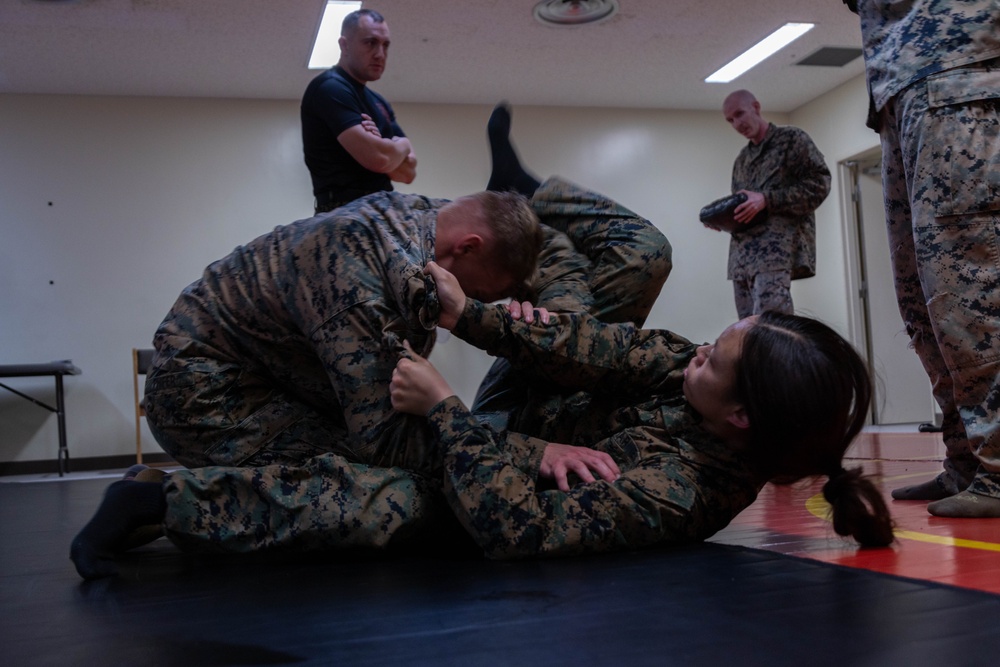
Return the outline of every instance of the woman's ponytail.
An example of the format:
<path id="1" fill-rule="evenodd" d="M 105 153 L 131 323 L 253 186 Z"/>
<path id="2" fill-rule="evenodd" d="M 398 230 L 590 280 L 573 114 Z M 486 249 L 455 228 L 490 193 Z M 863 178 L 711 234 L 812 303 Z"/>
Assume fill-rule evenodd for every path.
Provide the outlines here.
<path id="1" fill-rule="evenodd" d="M 862 471 L 859 467 L 849 470 L 841 468 L 831 475 L 823 488 L 823 496 L 831 506 L 833 527 L 838 534 L 845 536 L 853 536 L 863 547 L 882 547 L 891 544 L 894 539 L 893 532 L 893 523 L 882 495 L 870 480 L 862 476 Z"/>

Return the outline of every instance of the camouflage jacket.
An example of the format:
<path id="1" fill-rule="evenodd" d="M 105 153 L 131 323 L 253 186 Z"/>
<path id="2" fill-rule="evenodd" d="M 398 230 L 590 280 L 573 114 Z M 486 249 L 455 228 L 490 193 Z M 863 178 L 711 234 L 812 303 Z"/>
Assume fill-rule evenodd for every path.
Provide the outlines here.
<path id="1" fill-rule="evenodd" d="M 824 201 L 830 190 L 831 176 L 823 156 L 806 133 L 795 127 L 777 126 L 772 123 L 759 146 L 749 141 L 737 157 L 733 169 L 731 185 L 734 193 L 743 189 L 761 193 L 766 197 L 768 217 L 765 222 L 731 234 L 727 279 L 731 280 L 750 277 L 762 272 L 789 271 L 793 280 L 815 276 L 816 253 L 815 244 L 815 209 Z"/>
<path id="2" fill-rule="evenodd" d="M 937 72 L 1000 57 L 1000 0 L 859 0 L 856 7 L 860 18 L 869 89 L 876 108 L 880 110 L 892 97 L 911 84 Z"/>
<path id="3" fill-rule="evenodd" d="M 274 229 L 208 266 L 199 280 L 186 287 L 157 332 L 154 371 L 175 369 L 174 359 L 189 368 L 201 358 L 230 361 L 327 414 L 338 415 L 342 410 L 349 432 L 363 442 L 375 441 L 381 417 L 373 414 L 376 404 L 389 411 L 387 379 L 395 365 L 405 338 L 419 354 L 427 355 L 433 346 L 439 313 L 436 286 L 423 273 L 424 264 L 434 258 L 437 211 L 447 201 L 391 192 L 371 194 L 337 210 Z"/>
<path id="4" fill-rule="evenodd" d="M 445 490 L 452 509 L 489 557 L 503 558 L 581 553 L 700 541 L 715 533 L 752 502 L 764 482 L 747 454 L 725 444 L 699 427 L 700 419 L 682 397 L 683 372 L 697 346 L 669 331 L 641 330 L 630 324 L 605 324 L 586 314 L 563 314 L 551 325 L 515 323 L 503 307 L 489 306 L 470 300 L 454 333 L 491 353 L 508 357 L 516 367 L 530 366 L 566 390 L 516 416 L 510 432 L 496 433 L 473 416 L 454 396 L 435 407 L 428 419 L 444 450 Z M 544 446 L 551 440 L 607 451 L 618 462 L 623 474 L 614 482 L 576 483 L 567 493 L 538 484 L 538 472 Z"/>

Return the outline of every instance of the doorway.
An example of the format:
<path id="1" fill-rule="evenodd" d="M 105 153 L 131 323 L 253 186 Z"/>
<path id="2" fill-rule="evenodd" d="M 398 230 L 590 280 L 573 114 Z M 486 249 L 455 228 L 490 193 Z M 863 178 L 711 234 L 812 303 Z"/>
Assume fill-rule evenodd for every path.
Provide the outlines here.
<path id="1" fill-rule="evenodd" d="M 850 301 L 855 324 L 856 345 L 865 355 L 875 382 L 875 394 L 872 413 L 872 423 L 878 425 L 925 423 L 936 421 L 936 404 L 932 396 L 930 383 L 917 355 L 909 346 L 909 339 L 897 307 L 886 232 L 881 177 L 881 149 L 875 149 L 841 163 L 841 184 L 850 191 L 845 194 L 848 229 L 849 264 L 853 280 L 853 297 Z"/>

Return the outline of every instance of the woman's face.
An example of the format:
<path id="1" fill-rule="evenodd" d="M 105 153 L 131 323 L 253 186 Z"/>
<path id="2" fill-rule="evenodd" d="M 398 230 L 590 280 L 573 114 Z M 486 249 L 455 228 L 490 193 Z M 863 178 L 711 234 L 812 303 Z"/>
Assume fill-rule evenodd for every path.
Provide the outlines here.
<path id="1" fill-rule="evenodd" d="M 703 425 L 706 430 L 718 435 L 725 433 L 733 423 L 730 418 L 742 407 L 736 398 L 736 365 L 738 361 L 744 335 L 755 323 L 757 318 L 753 316 L 729 326 L 719 337 L 715 343 L 699 347 L 695 356 L 684 371 L 683 394 L 690 404 L 704 419 Z"/>

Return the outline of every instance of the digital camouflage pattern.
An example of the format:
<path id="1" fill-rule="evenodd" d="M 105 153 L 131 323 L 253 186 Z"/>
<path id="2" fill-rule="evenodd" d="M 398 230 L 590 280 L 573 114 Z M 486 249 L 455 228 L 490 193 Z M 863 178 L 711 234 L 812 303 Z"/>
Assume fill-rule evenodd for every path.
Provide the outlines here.
<path id="1" fill-rule="evenodd" d="M 406 544 L 421 533 L 437 528 L 448 509 L 443 505 L 439 480 L 396 467 L 379 468 L 351 462 L 338 454 L 317 455 L 295 465 L 278 464 L 254 467 L 208 467 L 178 471 L 166 476 L 164 487 L 167 509 L 162 526 L 167 537 L 187 551 L 243 553 L 271 550 L 312 551 L 360 547 L 384 549 Z"/>
<path id="2" fill-rule="evenodd" d="M 759 273 L 751 277 L 737 278 L 732 281 L 737 312 L 740 319 L 768 310 L 773 310 L 788 314 L 794 314 L 794 306 L 791 298 L 790 289 L 791 278 L 787 271 L 768 271 Z"/>
<path id="3" fill-rule="evenodd" d="M 644 323 L 672 268 L 672 248 L 664 235 L 651 223 L 616 202 L 559 179 L 549 179 L 531 199 L 547 228 L 553 230 L 539 259 L 539 269 L 533 281 L 533 289 L 523 297 L 555 313 L 590 313 L 602 321 Z M 512 409 L 533 402 L 553 391 L 545 379 L 527 369 L 512 372 L 508 360 L 500 358 L 493 365 L 481 384 L 473 405 L 474 414 L 498 428 L 503 428 Z"/>
<path id="4" fill-rule="evenodd" d="M 509 428 L 552 441 L 591 447 L 611 454 L 623 472 L 617 480 L 574 485 L 568 492 L 539 487 L 537 480 L 543 446 L 517 435 L 521 447 L 511 447 L 511 438 L 486 426 L 453 397 L 436 406 L 429 418 L 444 448 L 445 490 L 449 504 L 463 525 L 490 558 L 573 554 L 702 541 L 722 528 L 753 501 L 766 480 L 746 453 L 706 433 L 682 395 L 683 373 L 697 346 L 668 331 L 642 330 L 631 324 L 605 324 L 586 314 L 562 315 L 552 324 L 514 322 L 504 309 L 471 301 L 453 333 L 488 352 L 509 358 L 515 367 L 530 366 L 566 391 L 525 405 L 511 417 Z"/>
<path id="5" fill-rule="evenodd" d="M 406 339 L 421 355 L 431 352 L 439 310 L 435 285 L 423 272 L 424 264 L 433 259 L 437 212 L 447 201 L 384 191 L 371 195 L 335 211 L 275 229 L 208 266 L 201 279 L 186 287 L 154 336 L 155 355 L 146 383 L 145 403 L 150 426 L 159 443 L 175 460 L 187 466 L 253 466 L 297 462 L 332 450 L 354 461 L 384 465 L 404 464 L 418 470 L 427 461 L 421 420 L 392 412 L 387 383 Z"/>
<path id="6" fill-rule="evenodd" d="M 758 273 L 781 271 L 789 273 L 792 280 L 815 276 L 816 258 L 815 209 L 823 202 L 830 190 L 831 176 L 823 156 L 806 133 L 799 128 L 770 124 L 762 142 L 756 145 L 749 141 L 734 161 L 731 183 L 732 191 L 747 190 L 762 193 L 766 199 L 768 216 L 764 222 L 731 234 L 727 275 L 728 280 L 751 280 Z M 740 313 L 741 318 L 753 313 Z"/>
<path id="7" fill-rule="evenodd" d="M 883 184 L 894 278 L 900 311 L 913 345 L 930 377 L 935 397 L 942 410 L 947 459 L 940 480 L 949 492 L 968 491 L 1000 498 L 1000 251 L 1000 119 L 997 112 L 1000 95 L 1000 62 L 997 58 L 1000 5 L 992 0 L 879 2 L 863 1 L 858 3 L 870 82 L 881 109 L 878 116 L 883 152 Z"/>
<path id="8" fill-rule="evenodd" d="M 589 312 L 597 318 L 609 322 L 634 322 L 640 325 L 644 322 L 672 268 L 672 248 L 664 235 L 647 220 L 610 199 L 561 179 L 546 180 L 532 198 L 532 204 L 544 224 L 567 235 L 572 247 L 580 252 L 588 262 L 582 268 L 566 248 L 553 246 L 544 250 L 535 284 L 534 303 L 544 306 L 551 312 Z M 578 296 L 566 297 L 567 285 L 572 286 L 573 295 L 586 295 L 586 301 Z M 566 279 L 572 272 L 573 280 Z"/>
<path id="9" fill-rule="evenodd" d="M 441 497 L 440 447 L 427 448 L 425 467 L 437 472 L 425 476 L 399 468 L 364 465 L 349 453 L 334 452 L 306 457 L 295 444 L 307 438 L 303 432 L 319 433 L 318 442 L 326 442 L 314 420 L 305 419 L 286 451 L 292 450 L 295 456 L 273 457 L 257 455 L 257 462 L 239 467 L 200 467 L 171 473 L 166 484 L 167 510 L 164 526 L 170 539 L 187 549 L 243 552 L 285 547 L 303 549 L 360 546 L 384 547 L 411 541 L 451 516 Z M 603 306 L 608 312 L 635 313 L 649 307 L 670 270 L 670 246 L 649 222 L 603 198 L 559 180 L 549 180 L 539 190 L 531 202 L 544 221 L 549 220 L 569 234 L 551 231 L 546 263 L 533 282 L 536 293 L 551 295 L 567 308 L 578 309 L 592 306 L 587 277 L 600 280 L 620 301 Z M 574 250 L 569 238 L 580 239 L 583 247 L 593 254 L 594 262 Z M 510 435 L 510 449 L 534 442 L 530 437 Z M 630 275 L 645 281 L 628 290 L 624 285 Z M 600 253 L 602 238 L 607 239 L 607 256 Z M 426 430 L 426 419 L 418 422 Z"/>
<path id="10" fill-rule="evenodd" d="M 880 110 L 891 98 L 913 83 L 938 72 L 1000 56 L 1000 0 L 859 0 L 856 4 L 861 20 L 867 78 L 876 109 Z"/>

